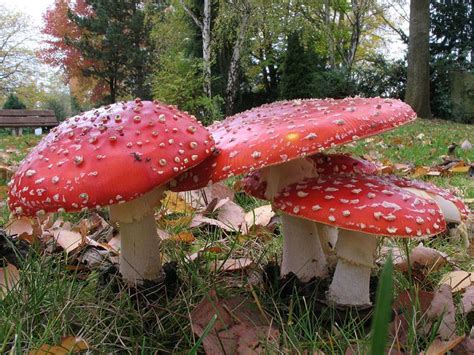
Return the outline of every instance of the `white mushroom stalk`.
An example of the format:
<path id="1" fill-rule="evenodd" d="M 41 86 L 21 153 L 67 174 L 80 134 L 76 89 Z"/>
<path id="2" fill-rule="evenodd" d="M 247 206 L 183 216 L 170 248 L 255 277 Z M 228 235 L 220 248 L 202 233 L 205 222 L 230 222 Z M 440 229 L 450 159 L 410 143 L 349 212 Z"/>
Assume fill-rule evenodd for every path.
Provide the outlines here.
<path id="1" fill-rule="evenodd" d="M 159 207 L 164 191 L 164 187 L 158 187 L 136 199 L 121 204 L 117 204 L 110 206 L 110 215 L 111 221 L 119 224 L 120 230 L 121 245 L 120 254 L 120 272 L 124 280 L 130 285 L 134 286 L 141 283 L 145 280 L 158 282 L 162 277 L 162 269 L 160 253 L 160 239 L 157 232 L 157 228 L 154 215 L 155 208 Z"/>
<path id="2" fill-rule="evenodd" d="M 281 217 L 281 225 L 283 237 L 283 256 L 280 273 L 282 277 L 292 273 L 302 282 L 307 282 L 315 278 L 324 278 L 328 276 L 328 266 L 326 258 L 319 236 L 318 227 L 316 223 L 306 220 L 288 215 L 283 213 Z M 309 177 L 317 176 L 314 161 L 302 158 L 290 161 L 286 163 L 268 167 L 261 169 L 261 181 L 266 181 L 266 189 L 264 195 L 267 200 L 272 201 L 278 192 L 284 187 Z"/>
<path id="3" fill-rule="evenodd" d="M 290 215 L 329 225 L 338 228 L 339 234 L 336 245 L 336 252 L 338 260 L 334 277 L 327 294 L 328 301 L 334 305 L 345 306 L 365 307 L 370 305 L 369 284 L 377 242 L 376 236 L 403 237 L 430 236 L 442 232 L 447 226 L 442 212 L 434 200 L 421 197 L 394 185 L 388 177 L 360 175 L 353 176 L 334 174 L 304 180 L 286 187 L 274 198 L 274 207 Z"/>
<path id="4" fill-rule="evenodd" d="M 346 306 L 348 305 L 362 308 L 370 306 L 369 289 L 371 271 L 374 266 L 375 255 L 377 244 L 377 237 L 359 232 L 340 229 L 336 245 L 336 251 L 338 260 L 332 282 L 326 297 L 331 304 Z"/>

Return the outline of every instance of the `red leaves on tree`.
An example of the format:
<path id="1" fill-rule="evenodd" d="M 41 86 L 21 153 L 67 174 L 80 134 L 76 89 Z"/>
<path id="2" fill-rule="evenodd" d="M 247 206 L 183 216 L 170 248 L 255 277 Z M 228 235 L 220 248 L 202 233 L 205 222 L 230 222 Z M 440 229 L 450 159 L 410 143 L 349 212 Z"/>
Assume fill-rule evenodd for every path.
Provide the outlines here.
<path id="1" fill-rule="evenodd" d="M 42 30 L 43 34 L 47 35 L 45 42 L 47 44 L 38 54 L 42 61 L 47 64 L 61 68 L 65 72 L 67 80 L 75 96 L 80 98 L 86 95 L 93 101 L 98 100 L 106 94 L 106 88 L 105 84 L 94 79 L 83 75 L 83 70 L 99 64 L 83 57 L 80 51 L 69 44 L 67 38 L 73 41 L 79 39 L 83 34 L 80 28 L 69 19 L 68 14 L 69 9 L 76 15 L 85 16 L 91 16 L 92 10 L 87 4 L 85 0 L 56 0 L 53 6 L 49 8 L 43 16 L 45 24 Z"/>

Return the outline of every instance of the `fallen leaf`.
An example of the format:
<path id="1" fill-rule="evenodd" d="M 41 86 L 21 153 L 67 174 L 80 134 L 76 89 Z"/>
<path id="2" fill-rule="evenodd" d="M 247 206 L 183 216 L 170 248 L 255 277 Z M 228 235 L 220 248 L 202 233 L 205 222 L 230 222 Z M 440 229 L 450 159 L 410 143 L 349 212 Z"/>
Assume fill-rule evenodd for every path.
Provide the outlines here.
<path id="1" fill-rule="evenodd" d="M 463 336 L 457 336 L 452 339 L 445 341 L 444 341 L 440 339 L 435 339 L 426 350 L 424 353 L 426 355 L 441 355 L 446 354 L 446 353 L 454 348 L 463 341 L 465 337 Z"/>
<path id="2" fill-rule="evenodd" d="M 204 224 L 208 224 L 217 226 L 222 229 L 231 232 L 246 231 L 247 229 L 245 222 L 245 213 L 242 207 L 237 204 L 233 201 L 227 200 L 225 204 L 219 207 L 213 214 L 215 216 L 208 217 L 204 215 L 199 213 L 194 216 L 190 224 L 190 227 L 198 227 Z"/>
<path id="3" fill-rule="evenodd" d="M 202 189 L 183 192 L 180 192 L 179 195 L 184 201 L 195 209 L 206 208 L 211 201 L 215 200 L 219 201 L 227 198 L 232 202 L 234 198 L 234 193 L 233 189 L 221 182 L 219 182 L 206 187 Z"/>
<path id="4" fill-rule="evenodd" d="M 237 259 L 229 258 L 228 259 L 223 261 L 221 260 L 216 261 L 213 266 L 213 271 L 215 271 L 219 270 L 228 272 L 233 271 L 237 271 L 245 269 L 254 264 L 253 263 L 253 262 L 250 258 L 246 257 L 244 258 L 235 258 Z"/>
<path id="5" fill-rule="evenodd" d="M 0 267 L 0 300 L 4 299 L 9 292 L 15 289 L 19 281 L 19 277 L 20 277 L 18 269 L 12 264 L 6 264 L 6 266 Z"/>
<path id="6" fill-rule="evenodd" d="M 8 166 L 0 164 L 0 180 L 8 181 L 11 177 L 13 174 L 13 170 Z"/>
<path id="7" fill-rule="evenodd" d="M 435 249 L 419 245 L 410 252 L 409 259 L 412 269 L 416 270 L 425 269 L 429 271 L 434 271 L 440 269 L 446 262 L 447 255 L 440 252 Z M 398 259 L 394 264 L 395 269 L 403 272 L 407 272 L 409 264 L 407 259 L 403 258 L 402 260 Z"/>
<path id="8" fill-rule="evenodd" d="M 275 216 L 275 212 L 272 210 L 272 206 L 269 204 L 262 206 L 258 207 L 246 213 L 244 218 L 247 225 L 250 227 L 254 225 L 258 225 L 266 227 L 270 223 L 271 219 Z"/>
<path id="9" fill-rule="evenodd" d="M 170 240 L 172 240 L 185 243 L 192 243 L 196 239 L 192 233 L 188 231 L 182 231 L 168 238 Z"/>
<path id="10" fill-rule="evenodd" d="M 36 218 L 22 217 L 18 217 L 20 218 L 15 218 L 9 221 L 5 227 L 5 231 L 10 235 L 17 235 L 19 239 L 32 243 L 38 240 L 38 238 L 42 233 L 42 229 L 38 222 Z"/>
<path id="11" fill-rule="evenodd" d="M 85 350 L 89 350 L 89 346 L 85 340 L 79 337 L 68 336 L 62 339 L 60 345 L 54 345 L 44 344 L 39 348 L 35 350 L 30 351 L 28 355 L 64 355 L 74 353 L 78 353 Z"/>
<path id="12" fill-rule="evenodd" d="M 432 301 L 426 313 L 427 320 L 432 322 L 425 324 L 426 335 L 433 324 L 441 319 L 438 330 L 438 334 L 442 340 L 450 340 L 453 335 L 455 335 L 456 326 L 455 313 L 455 309 L 452 296 L 452 291 L 450 285 L 443 284 L 435 293 Z"/>
<path id="13" fill-rule="evenodd" d="M 66 253 L 70 253 L 74 251 L 82 245 L 85 244 L 85 241 L 81 234 L 81 233 L 63 229 L 58 229 L 53 231 L 53 236 L 56 243 L 63 248 Z"/>
<path id="14" fill-rule="evenodd" d="M 203 341 L 203 347 L 206 354 L 246 354 L 265 353 L 278 350 L 279 331 L 270 325 L 265 315 L 260 312 L 260 308 L 254 303 L 247 299 L 239 297 L 234 297 L 226 299 L 220 299 L 216 297 L 215 292 L 210 292 L 208 296 L 191 312 L 191 324 L 193 332 L 199 337 L 203 336 L 205 330 L 216 315 L 217 317 L 209 332 Z"/>
<path id="15" fill-rule="evenodd" d="M 175 192 L 167 191 L 164 198 L 162 202 L 162 205 L 168 212 L 173 213 L 188 213 L 194 211 L 194 208 L 185 201 L 179 194 Z"/>
<path id="16" fill-rule="evenodd" d="M 415 178 L 425 176 L 429 173 L 429 168 L 425 167 L 416 167 L 413 174 L 411 175 Z"/>
<path id="17" fill-rule="evenodd" d="M 465 291 L 461 299 L 461 302 L 464 315 L 466 315 L 474 311 L 474 286 L 469 286 Z"/>
<path id="18" fill-rule="evenodd" d="M 450 286 L 453 292 L 457 292 L 461 291 L 474 284 L 474 273 L 459 270 L 457 271 L 453 271 L 448 273 L 443 276 L 439 283 L 439 285 L 445 284 Z"/>

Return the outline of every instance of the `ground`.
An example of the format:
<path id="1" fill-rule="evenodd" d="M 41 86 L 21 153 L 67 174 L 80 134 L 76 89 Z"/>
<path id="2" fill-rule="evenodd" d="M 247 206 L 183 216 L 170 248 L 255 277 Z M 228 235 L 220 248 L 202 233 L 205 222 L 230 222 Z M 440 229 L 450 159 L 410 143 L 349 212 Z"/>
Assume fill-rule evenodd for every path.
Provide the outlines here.
<path id="1" fill-rule="evenodd" d="M 106 258 L 90 267 L 79 262 L 86 251 L 101 248 L 90 244 L 65 253 L 61 247 L 44 242 L 43 235 L 17 240 L 0 235 L 0 263 L 15 265 L 19 270 L 20 277 L 17 288 L 0 301 L 0 352 L 24 353 L 48 344 L 59 344 L 65 336 L 81 337 L 92 352 L 202 352 L 209 329 L 200 337 L 192 332 L 191 323 L 196 327 L 199 321 L 196 307 L 213 298 L 226 299 L 234 297 L 242 303 L 251 303 L 256 313 L 279 332 L 279 342 L 269 340 L 264 346 L 268 353 L 305 350 L 309 352 L 344 353 L 349 348 L 355 353 L 366 352 L 370 337 L 370 311 L 358 314 L 333 310 L 314 300 L 318 295 L 318 287 L 307 290 L 296 287 L 283 292 L 269 285 L 280 280 L 271 277 L 272 263 L 280 262 L 281 238 L 277 228 L 265 226 L 244 235 L 206 224 L 199 227 L 189 228 L 189 213 L 169 198 L 174 213 L 166 216 L 160 227 L 172 236 L 163 242 L 164 260 L 177 262 L 170 267 L 167 291 L 128 291 L 115 279 L 113 264 L 114 258 Z M 474 140 L 474 125 L 463 125 L 434 120 L 419 120 L 414 124 L 355 143 L 343 149 L 379 162 L 388 169 L 400 174 L 404 171 L 454 191 L 468 202 L 474 198 L 474 179 L 459 162 L 458 169 L 442 170 L 442 156 L 448 154 L 448 147 L 453 143 L 461 144 L 466 139 Z M 432 296 L 443 276 L 454 270 L 473 271 L 473 249 L 466 247 L 464 239 L 453 240 L 441 236 L 424 241 L 424 245 L 446 254 L 448 261 L 429 270 L 412 270 L 411 274 L 396 268 L 393 280 L 397 299 L 406 291 L 424 290 Z M 15 166 L 40 139 L 31 135 L 20 137 L 0 135 L 0 166 Z M 70 225 L 66 228 L 90 235 L 94 229 L 103 232 L 108 229 L 81 225 L 98 217 L 90 213 L 55 215 Z M 436 329 L 426 336 L 407 331 L 403 343 L 415 353 L 425 350 L 436 338 Z M 5 202 L 7 176 L 0 183 L 0 226 L 7 224 L 9 215 Z M 473 320 L 457 311 L 456 334 L 462 336 L 471 330 Z M 248 212 L 264 203 L 237 192 L 234 200 Z M 474 161 L 474 149 L 466 150 L 457 147 L 449 160 L 460 159 L 467 164 Z M 412 250 L 420 241 L 387 243 L 397 251 Z M 416 313 L 407 320 L 417 330 L 429 322 Z M 453 293 L 456 310 L 460 309 L 461 293 Z M 225 260 L 235 265 L 226 270 Z M 102 217 L 107 218 L 107 211 L 99 211 Z M 177 270 L 178 282 L 172 275 Z M 217 210 L 213 218 L 219 219 Z M 235 180 L 226 184 L 234 186 Z M 373 270 L 376 277 L 380 270 Z M 401 334 L 393 338 L 400 340 Z"/>

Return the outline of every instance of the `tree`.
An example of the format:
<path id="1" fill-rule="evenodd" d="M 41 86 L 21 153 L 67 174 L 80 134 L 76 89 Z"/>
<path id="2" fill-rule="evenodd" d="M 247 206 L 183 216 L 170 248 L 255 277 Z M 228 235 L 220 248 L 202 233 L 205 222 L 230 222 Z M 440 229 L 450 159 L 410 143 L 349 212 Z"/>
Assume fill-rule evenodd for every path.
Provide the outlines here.
<path id="1" fill-rule="evenodd" d="M 312 71 L 314 63 L 312 63 L 309 53 L 301 42 L 301 34 L 294 32 L 288 36 L 286 54 L 283 64 L 283 68 L 281 76 L 281 97 L 285 99 L 308 98 L 313 97 L 313 81 L 314 77 Z"/>
<path id="2" fill-rule="evenodd" d="M 18 98 L 18 96 L 12 93 L 10 94 L 9 94 L 3 106 L 3 109 L 26 109 L 26 105 Z"/>
<path id="3" fill-rule="evenodd" d="M 197 15 L 185 4 L 184 0 L 180 0 L 179 2 L 188 16 L 192 19 L 195 24 L 199 29 L 201 33 L 202 41 L 203 76 L 203 91 L 208 97 L 212 97 L 212 84 L 211 61 L 211 39 L 212 41 L 211 32 L 211 12 L 212 0 L 204 0 L 203 4 L 202 19 Z"/>
<path id="4" fill-rule="evenodd" d="M 33 72 L 31 66 L 34 61 L 34 54 L 28 47 L 28 42 L 30 39 L 30 30 L 28 22 L 25 16 L 20 13 L 11 11 L 4 6 L 0 6 L 0 94 L 6 94 L 28 79 Z"/>
<path id="5" fill-rule="evenodd" d="M 89 101 L 97 102 L 101 102 L 107 94 L 107 86 L 105 81 L 98 78 L 84 75 L 84 71 L 89 67 L 99 65 L 99 63 L 83 56 L 80 50 L 71 45 L 70 40 L 77 41 L 83 35 L 83 31 L 68 17 L 68 11 L 80 16 L 92 16 L 92 10 L 84 0 L 55 0 L 54 5 L 45 12 L 43 19 L 45 24 L 41 32 L 46 35 L 45 44 L 37 54 L 43 62 L 49 65 L 60 68 L 65 75 L 65 79 L 71 88 L 72 94 L 77 100 L 80 105 L 87 105 Z"/>
<path id="6" fill-rule="evenodd" d="M 429 64 L 430 60 L 429 45 L 430 13 L 429 0 L 410 0 L 410 7 L 409 41 L 408 54 L 407 85 L 405 100 L 414 109 L 418 116 L 425 118 L 431 118 L 430 99 L 430 71 Z"/>
<path id="7" fill-rule="evenodd" d="M 150 26 L 145 19 L 145 13 L 142 2 L 137 0 L 85 0 L 92 12 L 84 17 L 69 10 L 68 16 L 75 25 L 81 30 L 82 34 L 79 38 L 66 37 L 66 43 L 78 50 L 85 59 L 89 60 L 91 64 L 82 70 L 83 74 L 103 81 L 108 85 L 108 96 L 105 100 L 109 103 L 115 102 L 119 95 L 141 97 L 146 99 L 151 97 L 151 90 L 147 75 L 150 71 L 152 47 L 149 40 Z"/>

